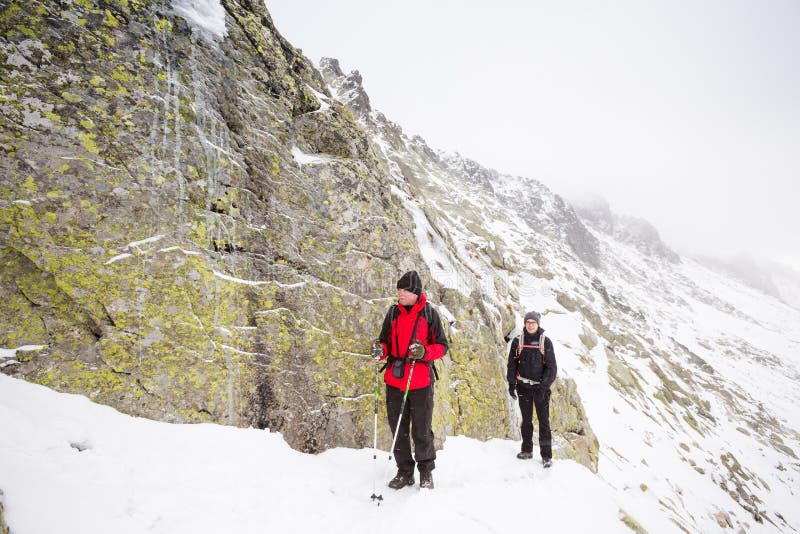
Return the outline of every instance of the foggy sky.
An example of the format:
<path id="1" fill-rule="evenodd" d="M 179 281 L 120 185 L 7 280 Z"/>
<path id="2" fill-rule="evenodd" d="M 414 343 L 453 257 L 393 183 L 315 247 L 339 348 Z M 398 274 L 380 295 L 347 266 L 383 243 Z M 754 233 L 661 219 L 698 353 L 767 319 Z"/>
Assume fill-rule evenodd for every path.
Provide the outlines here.
<path id="1" fill-rule="evenodd" d="M 800 2 L 784 0 L 544 1 L 407 0 L 403 2 L 357 1 L 267 0 L 267 5 L 279 31 L 315 63 L 323 56 L 339 58 L 344 71 L 360 70 L 372 104 L 411 135 L 419 134 L 434 148 L 454 150 L 500 172 L 537 178 L 557 193 L 587 192 L 603 195 L 617 213 L 646 218 L 656 226 L 665 241 L 679 252 L 724 255 L 743 252 L 800 267 L 800 155 Z"/>

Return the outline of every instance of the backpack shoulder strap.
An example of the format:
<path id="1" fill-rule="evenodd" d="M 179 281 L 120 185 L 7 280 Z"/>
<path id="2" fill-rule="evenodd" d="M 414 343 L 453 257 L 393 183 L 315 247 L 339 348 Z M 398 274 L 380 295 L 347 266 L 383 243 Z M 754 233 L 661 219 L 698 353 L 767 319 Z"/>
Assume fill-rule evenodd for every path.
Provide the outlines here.
<path id="1" fill-rule="evenodd" d="M 433 309 L 430 303 L 426 301 L 423 311 L 428 328 L 428 336 L 430 340 L 433 333 Z M 436 367 L 435 362 L 431 361 L 430 364 L 430 368 L 433 376 L 431 382 L 433 384 L 439 380 L 439 376 L 438 371 Z M 432 340 L 437 341 L 435 337 Z"/>
<path id="2" fill-rule="evenodd" d="M 430 303 L 426 302 L 422 312 L 425 318 L 426 323 L 428 328 L 428 334 L 429 340 L 432 333 L 432 326 L 433 316 L 432 318 L 433 311 Z"/>
<path id="3" fill-rule="evenodd" d="M 396 334 L 389 339 L 388 348 L 388 353 L 385 364 L 379 369 L 379 372 L 383 372 L 393 361 L 394 359 L 393 353 L 398 353 Z M 390 307 L 389 313 L 390 315 L 390 324 L 394 322 L 397 318 L 399 314 L 398 306 L 399 305 L 395 304 Z M 392 348 L 394 346 L 395 350 L 393 352 Z"/>
<path id="4" fill-rule="evenodd" d="M 539 342 L 542 361 L 543 365 L 545 362 L 545 343 L 546 337 L 544 333 L 542 332 L 540 336 L 540 344 Z"/>

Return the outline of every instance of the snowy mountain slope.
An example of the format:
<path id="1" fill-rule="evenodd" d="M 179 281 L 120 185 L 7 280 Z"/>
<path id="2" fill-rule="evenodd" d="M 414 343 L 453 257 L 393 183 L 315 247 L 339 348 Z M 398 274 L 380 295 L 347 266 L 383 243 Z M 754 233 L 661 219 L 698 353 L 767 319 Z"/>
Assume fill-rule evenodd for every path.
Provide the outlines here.
<path id="1" fill-rule="evenodd" d="M 750 520 L 740 513 L 745 510 L 771 527 L 796 528 L 797 517 L 791 517 L 800 467 L 797 460 L 800 392 L 796 384 L 800 375 L 798 337 L 800 318 L 790 307 L 685 260 L 678 269 L 640 256 L 626 246 L 606 241 L 612 256 L 603 259 L 612 265 L 601 276 L 609 294 L 624 294 L 631 319 L 624 324 L 636 333 L 624 347 L 616 343 L 608 353 L 623 365 L 620 375 L 631 373 L 634 379 L 594 400 L 583 390 L 591 420 L 601 440 L 621 454 L 609 456 L 610 465 L 600 466 L 600 475 L 630 488 L 637 480 L 629 466 L 645 461 L 660 485 L 648 484 L 648 492 L 675 500 L 672 510 L 686 528 L 693 531 L 704 513 L 731 523 Z M 622 432 L 645 437 L 640 447 L 623 452 L 614 444 Z M 617 424 L 596 411 L 599 404 L 611 398 Z M 698 477 L 707 488 L 698 493 L 685 489 Z M 609 429 L 597 421 L 609 421 Z M 730 510 L 732 501 L 741 507 Z"/>
<path id="2" fill-rule="evenodd" d="M 782 303 L 688 259 L 680 259 L 649 231 L 612 232 L 586 228 L 570 206 L 536 180 L 503 175 L 460 156 L 433 150 L 419 137 L 407 137 L 400 127 L 372 109 L 354 106 L 352 110 L 384 157 L 415 218 L 423 257 L 441 284 L 482 290 L 488 306 L 510 306 L 518 318 L 529 308 L 543 312 L 542 325 L 555 343 L 560 376 L 574 379 L 600 444 L 598 475 L 615 490 L 627 509 L 647 530 L 662 531 L 651 520 L 667 517 L 677 531 L 704 532 L 725 528 L 790 532 L 800 527 L 800 516 L 794 511 L 800 466 L 795 452 L 800 450 L 800 387 L 800 313 Z M 322 73 L 332 90 L 346 105 L 351 100 L 363 102 L 360 80 L 342 74 L 331 60 L 322 60 Z M 428 243 L 438 243 L 435 256 Z"/>

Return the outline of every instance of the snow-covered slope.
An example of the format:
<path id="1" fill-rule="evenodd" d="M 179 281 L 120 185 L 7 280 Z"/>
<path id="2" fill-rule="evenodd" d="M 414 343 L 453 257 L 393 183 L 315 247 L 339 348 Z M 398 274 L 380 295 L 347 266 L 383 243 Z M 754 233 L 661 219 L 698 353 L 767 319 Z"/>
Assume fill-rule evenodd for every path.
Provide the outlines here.
<path id="1" fill-rule="evenodd" d="M 626 532 L 616 493 L 584 467 L 571 461 L 557 461 L 553 469 L 545 470 L 536 462 L 521 463 L 514 457 L 518 443 L 504 440 L 480 441 L 449 436 L 439 456 L 440 467 L 434 471 L 436 490 L 419 490 L 418 486 L 396 491 L 374 484 L 387 465 L 387 454 L 379 450 L 376 462 L 371 449 L 332 449 L 316 456 L 293 451 L 276 432 L 211 425 L 177 425 L 129 417 L 79 396 L 56 393 L 43 387 L 0 375 L 0 428 L 15 430 L 0 433 L 0 477 L 9 492 L 2 505 L 13 534 L 64 534 L 221 533 L 404 533 L 424 527 L 425 532 L 509 532 L 518 528 L 520 498 L 536 505 L 537 527 L 554 532 Z M 374 491 L 384 496 L 380 506 L 370 498 Z"/>

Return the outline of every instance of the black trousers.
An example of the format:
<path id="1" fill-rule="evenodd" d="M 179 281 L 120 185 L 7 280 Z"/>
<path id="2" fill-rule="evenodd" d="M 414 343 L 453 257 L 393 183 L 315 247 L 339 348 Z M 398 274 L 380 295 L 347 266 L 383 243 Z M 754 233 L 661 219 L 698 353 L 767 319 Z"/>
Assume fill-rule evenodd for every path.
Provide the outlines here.
<path id="1" fill-rule="evenodd" d="M 434 434 L 432 428 L 433 398 L 433 387 L 429 386 L 422 389 L 410 390 L 403 410 L 403 415 L 399 428 L 395 447 L 393 451 L 399 472 L 407 475 L 414 474 L 415 462 L 420 472 L 429 472 L 435 468 L 436 451 L 434 445 Z M 388 420 L 392 433 L 396 428 L 405 391 L 386 385 L 386 400 Z M 411 446 L 409 436 L 409 425 L 414 443 L 414 458 L 412 458 Z"/>
<path id="2" fill-rule="evenodd" d="M 540 453 L 543 460 L 552 459 L 552 442 L 549 418 L 551 413 L 549 408 L 551 393 L 549 389 L 533 389 L 518 386 L 517 390 L 522 419 L 521 429 L 522 441 L 521 452 L 533 452 L 533 424 L 532 419 L 534 406 L 536 411 L 539 428 L 538 434 Z"/>

